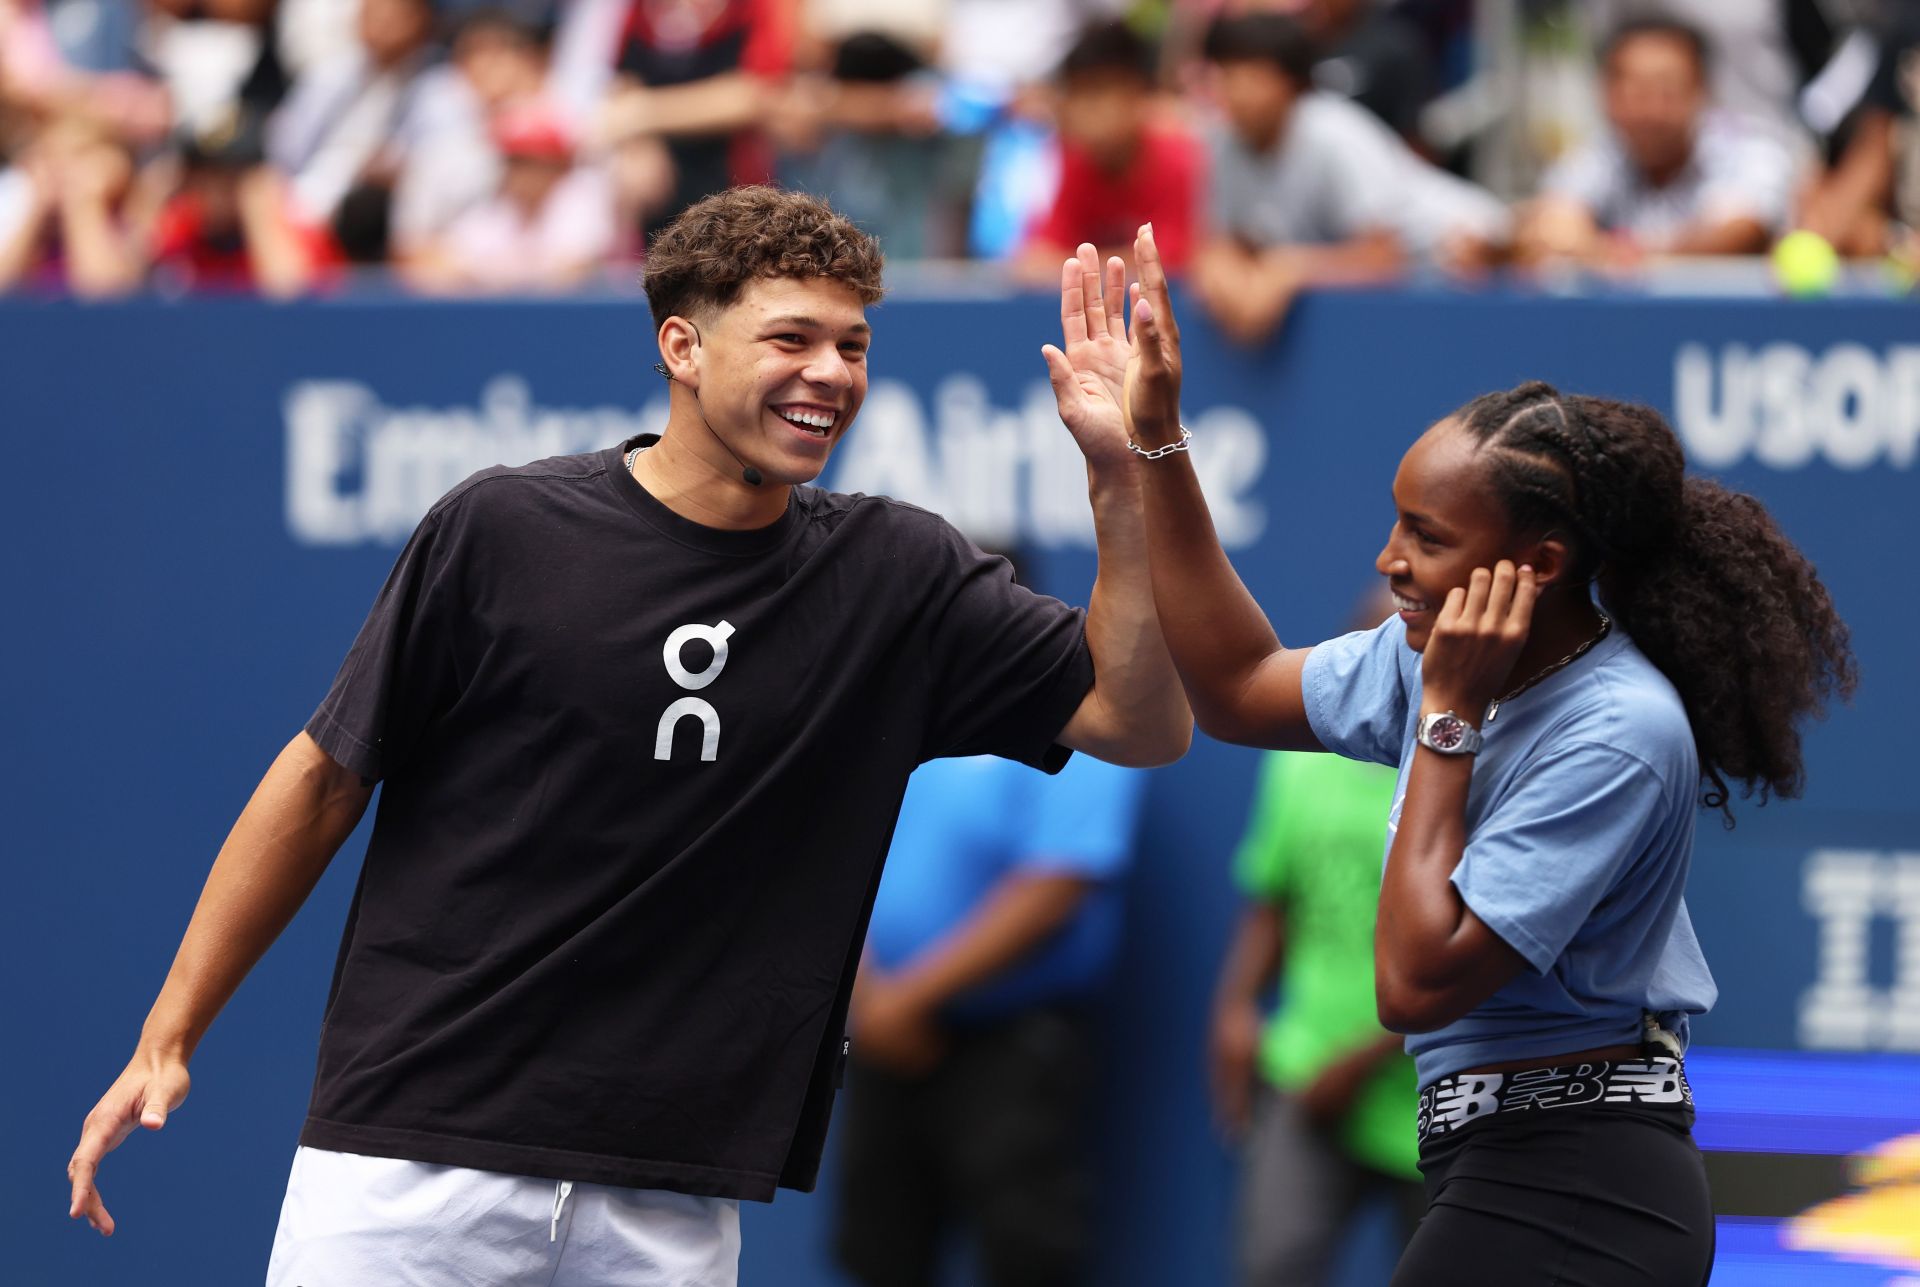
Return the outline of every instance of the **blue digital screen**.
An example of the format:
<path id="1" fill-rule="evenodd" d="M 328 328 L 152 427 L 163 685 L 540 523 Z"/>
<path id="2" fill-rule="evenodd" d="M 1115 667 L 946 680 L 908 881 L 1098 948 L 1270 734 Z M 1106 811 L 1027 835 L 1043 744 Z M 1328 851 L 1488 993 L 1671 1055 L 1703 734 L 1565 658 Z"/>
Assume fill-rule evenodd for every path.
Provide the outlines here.
<path id="1" fill-rule="evenodd" d="M 1713 1182 L 1718 1235 L 1714 1287 L 1920 1287 L 1920 1056 L 1762 1051 L 1708 1047 L 1689 1052 L 1688 1072 L 1699 1111 L 1695 1131 Z"/>

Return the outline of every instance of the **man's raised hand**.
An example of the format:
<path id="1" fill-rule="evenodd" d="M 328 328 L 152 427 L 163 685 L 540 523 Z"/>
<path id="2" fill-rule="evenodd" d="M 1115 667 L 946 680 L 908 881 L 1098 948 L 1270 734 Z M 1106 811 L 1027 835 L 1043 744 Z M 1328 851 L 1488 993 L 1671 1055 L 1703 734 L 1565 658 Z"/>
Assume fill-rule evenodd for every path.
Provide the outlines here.
<path id="1" fill-rule="evenodd" d="M 1083 242 L 1076 256 L 1063 262 L 1061 278 L 1061 315 L 1064 349 L 1048 344 L 1043 349 L 1060 416 L 1091 464 L 1116 463 L 1126 460 L 1127 431 L 1122 403 L 1124 385 L 1136 346 L 1128 338 L 1124 314 L 1126 294 L 1124 262 L 1114 256 L 1102 268 L 1095 246 Z"/>

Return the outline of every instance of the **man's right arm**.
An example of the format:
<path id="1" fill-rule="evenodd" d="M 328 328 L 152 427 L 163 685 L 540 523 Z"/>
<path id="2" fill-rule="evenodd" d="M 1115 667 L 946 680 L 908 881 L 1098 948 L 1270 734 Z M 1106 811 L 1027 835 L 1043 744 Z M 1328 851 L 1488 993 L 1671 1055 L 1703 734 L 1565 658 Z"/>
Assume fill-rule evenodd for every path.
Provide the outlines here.
<path id="1" fill-rule="evenodd" d="M 1178 452 L 1140 464 L 1153 592 L 1161 629 L 1199 727 L 1219 740 L 1278 749 L 1322 750 L 1307 718 L 1302 677 L 1307 648 L 1283 648 L 1268 620 L 1234 570 L 1219 541 L 1187 452 Z M 1138 357 L 1129 366 L 1126 382 L 1128 428 L 1141 448 L 1154 449 L 1179 442 L 1180 342 L 1163 269 L 1149 229 L 1143 229 L 1135 247 L 1142 281 L 1134 315 Z"/>
<path id="2" fill-rule="evenodd" d="M 158 1130 L 189 1092 L 188 1061 L 217 1014 L 305 901 L 332 858 L 363 815 L 374 785 L 334 761 L 303 731 L 285 747 L 264 776 L 218 854 L 162 989 L 146 1020 L 132 1061 L 85 1119 L 81 1140 L 68 1168 L 72 1189 L 70 1217 L 84 1217 L 105 1236 L 115 1227 L 93 1182 L 100 1160 L 139 1126 Z"/>

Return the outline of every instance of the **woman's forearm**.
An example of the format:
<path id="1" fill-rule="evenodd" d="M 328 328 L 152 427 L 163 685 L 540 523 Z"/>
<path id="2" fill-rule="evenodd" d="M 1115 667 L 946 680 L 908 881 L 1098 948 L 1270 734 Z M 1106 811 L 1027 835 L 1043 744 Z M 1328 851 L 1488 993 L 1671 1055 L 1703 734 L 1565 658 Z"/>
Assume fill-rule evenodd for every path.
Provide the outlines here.
<path id="1" fill-rule="evenodd" d="M 1299 669 L 1306 650 L 1287 650 L 1234 569 L 1218 539 L 1195 472 L 1185 452 L 1143 463 L 1143 488 L 1152 585 L 1162 631 L 1200 728 L 1220 740 L 1279 748 L 1315 749 L 1318 745 L 1306 723 L 1299 687 Z"/>
<path id="2" fill-rule="evenodd" d="M 1464 851 L 1466 836 L 1465 811 L 1474 762 L 1473 756 L 1445 756 L 1421 747 L 1410 770 L 1400 818 L 1384 871 L 1375 935 L 1376 995 L 1383 1025 L 1403 1032 L 1423 1025 L 1435 995 L 1445 991 L 1456 973 L 1451 954 L 1462 925 L 1466 906 L 1449 880 Z"/>

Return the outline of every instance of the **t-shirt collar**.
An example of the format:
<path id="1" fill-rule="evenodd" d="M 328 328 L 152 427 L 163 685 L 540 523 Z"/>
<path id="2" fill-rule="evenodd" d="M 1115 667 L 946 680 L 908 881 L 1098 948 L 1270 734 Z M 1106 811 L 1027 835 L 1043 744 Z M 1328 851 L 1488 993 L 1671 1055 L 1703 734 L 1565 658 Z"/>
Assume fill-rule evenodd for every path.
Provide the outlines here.
<path id="1" fill-rule="evenodd" d="M 644 488 L 625 466 L 625 455 L 635 447 L 650 447 L 661 439 L 657 432 L 632 436 L 604 452 L 609 482 L 625 503 L 647 524 L 678 543 L 715 554 L 745 556 L 764 553 L 783 544 L 797 519 L 799 507 L 798 489 L 790 488 L 787 507 L 781 516 L 768 526 L 743 530 L 714 528 L 694 521 L 675 512 Z"/>

